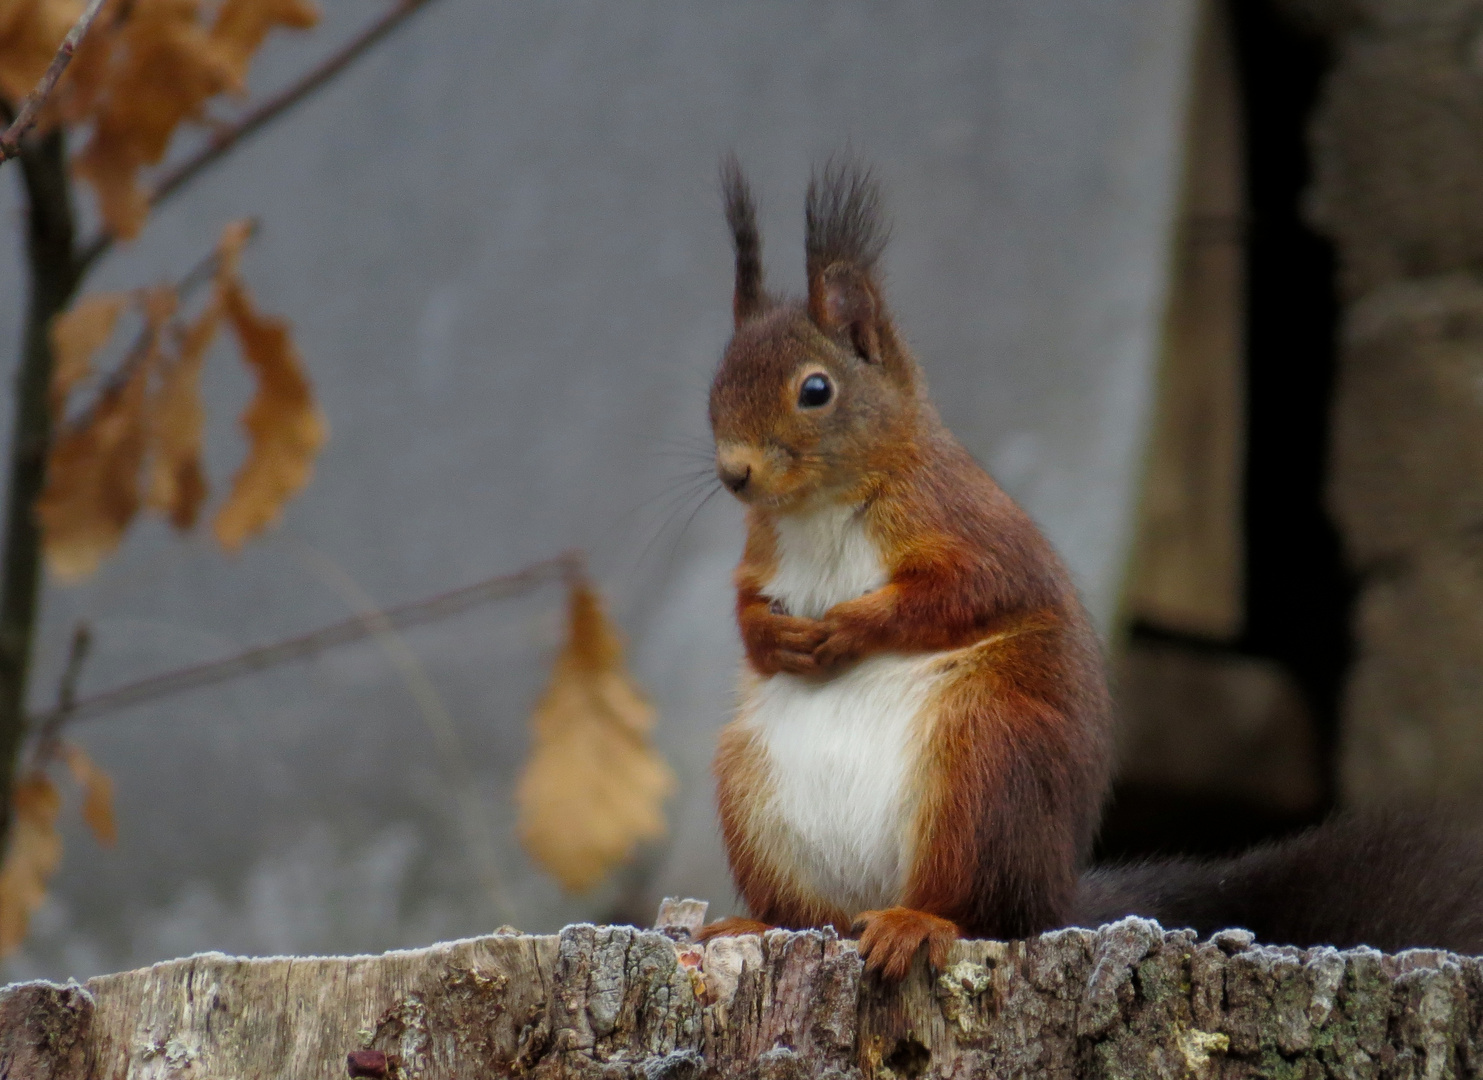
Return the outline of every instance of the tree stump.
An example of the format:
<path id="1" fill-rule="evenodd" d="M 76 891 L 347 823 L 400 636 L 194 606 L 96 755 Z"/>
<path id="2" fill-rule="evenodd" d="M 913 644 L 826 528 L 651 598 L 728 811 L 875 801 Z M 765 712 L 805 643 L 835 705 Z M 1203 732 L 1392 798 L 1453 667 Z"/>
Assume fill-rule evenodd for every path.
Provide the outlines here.
<path id="1" fill-rule="evenodd" d="M 1019 942 L 959 941 L 944 972 L 930 973 L 921 960 L 903 984 L 885 987 L 864 974 L 854 944 L 829 932 L 776 932 L 691 945 L 683 923 L 662 931 L 582 924 L 545 936 L 505 933 L 378 956 L 246 959 L 206 954 L 74 984 L 23 983 L 0 990 L 0 1078 L 43 1080 L 317 1080 L 354 1075 L 404 1080 L 463 1080 L 511 1076 L 648 1080 L 941 1077 L 1364 1077 L 1454 1077 L 1478 1072 L 1483 961 L 1434 951 L 1310 950 L 1257 946 L 1245 931 L 1225 931 L 1208 940 L 1132 917 L 1096 930 L 1067 929 Z"/>

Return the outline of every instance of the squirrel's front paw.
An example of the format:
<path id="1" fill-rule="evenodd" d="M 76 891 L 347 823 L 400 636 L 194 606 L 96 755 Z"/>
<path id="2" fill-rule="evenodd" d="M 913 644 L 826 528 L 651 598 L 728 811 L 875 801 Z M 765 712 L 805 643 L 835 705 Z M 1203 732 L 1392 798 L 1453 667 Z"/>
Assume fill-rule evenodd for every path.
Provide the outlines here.
<path id="1" fill-rule="evenodd" d="M 822 623 L 825 632 L 812 651 L 812 658 L 819 671 L 828 671 L 858 659 L 865 650 L 857 636 L 838 620 L 826 616 Z"/>
<path id="2" fill-rule="evenodd" d="M 825 638 L 813 651 L 812 659 L 818 671 L 828 671 L 857 659 L 861 653 L 858 646 L 842 634 L 834 634 Z"/>
<path id="3" fill-rule="evenodd" d="M 748 617 L 743 627 L 748 657 L 755 668 L 764 676 L 783 672 L 810 676 L 820 670 L 814 652 L 827 633 L 824 624 L 818 620 L 768 613 Z"/>
<path id="4" fill-rule="evenodd" d="M 917 953 L 925 944 L 929 962 L 935 970 L 946 966 L 949 945 L 961 935 L 955 923 L 919 910 L 902 907 L 888 909 L 862 912 L 856 919 L 853 929 L 859 934 L 858 947 L 867 971 L 876 972 L 885 981 L 898 982 L 906 976 Z"/>

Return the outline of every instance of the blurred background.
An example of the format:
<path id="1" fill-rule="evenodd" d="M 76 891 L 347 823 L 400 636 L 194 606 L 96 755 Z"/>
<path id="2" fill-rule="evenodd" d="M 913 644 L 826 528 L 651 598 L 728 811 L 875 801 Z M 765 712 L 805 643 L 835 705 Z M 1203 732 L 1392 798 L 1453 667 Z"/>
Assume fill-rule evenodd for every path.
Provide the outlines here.
<path id="1" fill-rule="evenodd" d="M 253 954 L 379 951 L 515 926 L 547 932 L 575 919 L 648 921 L 663 894 L 709 897 L 714 915 L 737 910 L 715 828 L 708 763 L 739 663 L 728 579 L 742 542 L 740 509 L 684 480 L 708 461 L 705 390 L 730 328 L 731 257 L 714 180 L 720 154 L 735 149 L 758 190 L 769 281 L 802 289 L 802 196 L 811 165 L 847 144 L 876 167 L 893 224 L 887 295 L 950 426 L 1043 527 L 1066 558 L 1107 643 L 1119 706 L 1121 771 L 1100 854 L 1228 851 L 1316 820 L 1336 804 L 1471 794 L 1483 772 L 1483 283 L 1483 4 L 1465 0 L 990 0 L 932 5 L 432 2 L 361 59 L 233 151 L 155 213 L 141 237 L 106 254 L 87 289 L 131 287 L 184 274 L 233 218 L 260 220 L 242 270 L 262 308 L 287 316 L 331 431 L 310 483 L 276 528 L 234 557 L 146 520 L 85 584 L 46 583 L 31 708 L 50 708 L 78 621 L 94 632 L 78 691 L 86 695 L 471 583 L 580 547 L 628 640 L 631 668 L 659 711 L 654 740 L 680 781 L 665 808 L 669 832 L 589 893 L 568 896 L 516 843 L 513 788 L 529 747 L 528 720 L 563 638 L 563 595 L 555 584 L 295 663 L 76 720 L 68 731 L 114 781 L 119 843 L 100 851 L 68 809 L 63 864 L 4 977 L 86 976 L 207 949 Z M 368 0 L 325 0 L 317 28 L 270 38 L 252 70 L 253 100 L 286 86 L 375 15 Z M 13 166 L 0 179 L 0 342 L 19 342 L 25 305 L 23 195 Z M 223 477 L 244 450 L 234 418 L 251 391 L 239 366 L 207 365 L 208 463 Z"/>

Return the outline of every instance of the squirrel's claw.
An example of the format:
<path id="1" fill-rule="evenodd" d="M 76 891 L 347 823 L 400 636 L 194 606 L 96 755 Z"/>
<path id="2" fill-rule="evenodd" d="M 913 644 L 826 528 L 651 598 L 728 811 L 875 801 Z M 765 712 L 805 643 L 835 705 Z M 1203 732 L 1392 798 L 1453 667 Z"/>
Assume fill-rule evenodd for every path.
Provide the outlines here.
<path id="1" fill-rule="evenodd" d="M 902 907 L 888 909 L 862 912 L 855 921 L 854 930 L 859 933 L 858 947 L 867 971 L 874 972 L 884 981 L 898 982 L 905 978 L 918 952 L 926 945 L 929 964 L 936 970 L 946 966 L 949 945 L 960 936 L 958 926 L 952 922 L 919 910 Z"/>

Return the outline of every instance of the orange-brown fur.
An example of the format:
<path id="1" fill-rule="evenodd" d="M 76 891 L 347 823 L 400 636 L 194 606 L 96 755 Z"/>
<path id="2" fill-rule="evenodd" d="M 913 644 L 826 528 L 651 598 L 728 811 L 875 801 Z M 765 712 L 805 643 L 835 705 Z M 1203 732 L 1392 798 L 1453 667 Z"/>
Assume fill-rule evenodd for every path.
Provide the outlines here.
<path id="1" fill-rule="evenodd" d="M 1030 520 L 945 429 L 925 394 L 921 374 L 886 311 L 874 265 L 883 242 L 872 183 L 853 167 L 832 168 L 809 190 L 808 299 L 785 304 L 768 296 L 761 286 L 760 253 L 750 195 L 733 162 L 725 175 L 728 215 L 737 247 L 736 330 L 712 386 L 711 418 L 721 474 L 749 505 L 747 542 L 736 576 L 738 621 L 749 667 L 758 679 L 782 673 L 824 679 L 874 654 L 939 653 L 949 670 L 923 718 L 926 749 L 911 780 L 918 805 L 911 862 L 901 906 L 874 912 L 841 911 L 810 893 L 767 857 L 748 812 L 769 782 L 766 757 L 739 727 L 724 734 L 715 763 L 723 833 L 737 886 L 755 920 L 791 928 L 858 923 L 867 964 L 887 977 L 900 978 L 921 946 L 939 964 L 952 935 L 1019 937 L 1063 924 L 1069 913 L 1108 779 L 1108 704 L 1097 643 L 1063 565 Z M 864 525 L 889 575 L 885 585 L 811 619 L 778 611 L 763 591 L 777 568 L 778 516 L 826 505 L 862 506 Z M 824 374 L 838 390 L 827 407 L 802 409 L 799 386 L 811 374 Z M 742 921 L 710 932 L 738 932 Z"/>

